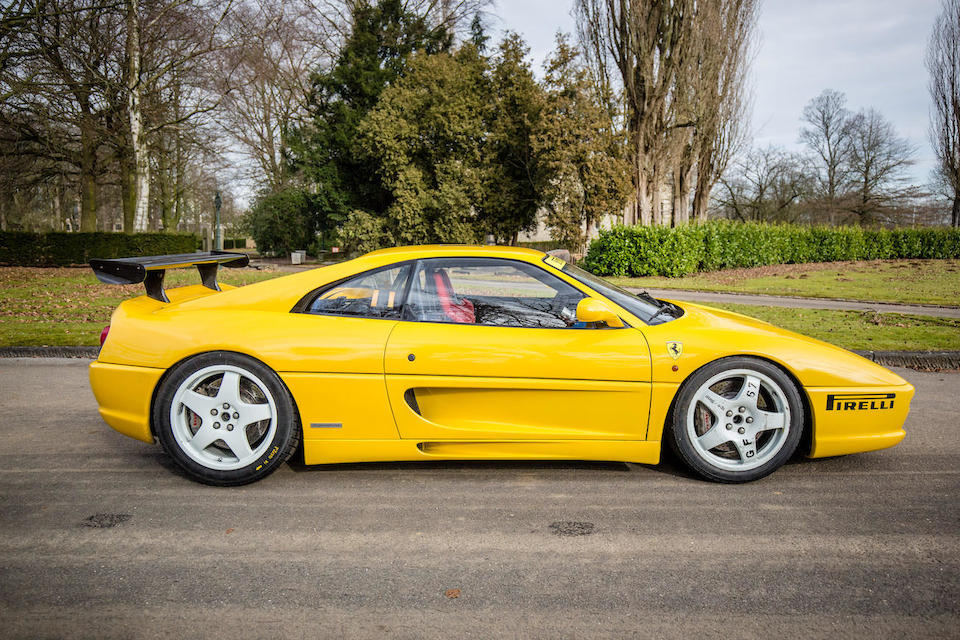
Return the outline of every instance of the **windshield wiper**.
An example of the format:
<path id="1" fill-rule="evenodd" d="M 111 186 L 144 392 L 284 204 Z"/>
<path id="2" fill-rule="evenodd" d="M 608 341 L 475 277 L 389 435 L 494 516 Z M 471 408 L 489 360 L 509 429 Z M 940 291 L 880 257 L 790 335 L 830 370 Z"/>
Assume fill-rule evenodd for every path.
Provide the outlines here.
<path id="1" fill-rule="evenodd" d="M 642 298 L 655 305 L 662 309 L 666 304 L 655 298 L 645 290 L 641 290 L 638 294 L 633 294 L 637 297 Z"/>
<path id="2" fill-rule="evenodd" d="M 671 316 L 675 319 L 680 316 L 674 315 L 674 309 L 677 308 L 675 305 L 662 301 L 654 299 L 661 304 L 660 308 L 647 320 L 647 324 L 651 324 L 655 319 L 669 311 Z"/>

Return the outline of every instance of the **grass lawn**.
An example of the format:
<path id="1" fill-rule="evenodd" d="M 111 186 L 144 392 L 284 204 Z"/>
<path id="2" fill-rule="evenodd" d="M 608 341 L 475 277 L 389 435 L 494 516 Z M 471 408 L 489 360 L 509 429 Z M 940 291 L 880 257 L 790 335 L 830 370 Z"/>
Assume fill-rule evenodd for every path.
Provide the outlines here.
<path id="1" fill-rule="evenodd" d="M 701 290 L 807 297 L 822 297 L 898 303 L 912 303 L 960 306 L 960 260 L 896 260 L 765 266 L 748 269 L 737 269 L 692 275 L 680 278 L 649 277 L 643 278 L 611 278 L 620 286 Z"/>
<path id="2" fill-rule="evenodd" d="M 114 308 L 125 299 L 143 294 L 143 285 L 116 286 L 100 284 L 88 268 L 47 269 L 10 267 L 0 269 L 0 346 L 97 346 L 100 330 L 107 324 Z M 891 314 L 795 309 L 728 304 L 714 305 L 763 319 L 786 328 L 852 349 L 901 350 L 960 350 L 960 320 Z M 243 285 L 284 275 L 284 272 L 222 269 L 220 280 L 228 284 Z M 195 270 L 172 270 L 167 275 L 168 286 L 198 283 L 199 278 Z"/>
<path id="3" fill-rule="evenodd" d="M 100 283 L 89 268 L 48 268 L 0 267 L 0 346 L 98 346 L 100 330 L 109 323 L 111 313 L 123 300 L 144 294 L 143 285 L 108 285 Z M 287 274 L 283 272 L 223 268 L 219 275 L 219 282 L 234 285 L 243 285 Z M 196 269 L 167 271 L 166 282 L 168 288 L 190 284 L 199 284 L 200 280 Z"/>
<path id="4" fill-rule="evenodd" d="M 801 309 L 733 304 L 713 304 L 709 306 L 725 309 L 767 321 L 778 326 L 852 350 L 914 350 L 921 351 L 944 350 L 960 350 L 960 319 L 886 313 Z"/>

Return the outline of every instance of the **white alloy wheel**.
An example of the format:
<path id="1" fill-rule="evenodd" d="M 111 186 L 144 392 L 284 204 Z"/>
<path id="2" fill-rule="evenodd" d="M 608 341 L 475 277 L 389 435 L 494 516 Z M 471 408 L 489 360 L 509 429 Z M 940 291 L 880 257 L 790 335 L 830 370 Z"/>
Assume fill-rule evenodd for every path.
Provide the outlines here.
<path id="1" fill-rule="evenodd" d="M 694 372 L 679 388 L 664 437 L 690 470 L 708 480 L 731 483 L 747 482 L 766 476 L 781 466 L 793 455 L 800 443 L 804 430 L 804 405 L 800 388 L 785 370 L 768 361 L 748 356 L 732 356 L 711 362 Z"/>
<path id="2" fill-rule="evenodd" d="M 178 386 L 169 405 L 169 421 L 174 439 L 182 452 L 192 460 L 206 468 L 221 471 L 232 471 L 244 468 L 262 458 L 273 443 L 277 425 L 277 404 L 268 387 L 258 376 L 243 368 L 228 364 L 218 364 L 204 367 L 187 376 Z"/>
<path id="3" fill-rule="evenodd" d="M 752 470 L 766 464 L 778 454 L 787 440 L 791 424 L 789 404 L 784 390 L 770 377 L 753 369 L 733 369 L 716 374 L 700 385 L 687 411 L 686 426 L 694 450 L 708 465 L 732 472 Z"/>

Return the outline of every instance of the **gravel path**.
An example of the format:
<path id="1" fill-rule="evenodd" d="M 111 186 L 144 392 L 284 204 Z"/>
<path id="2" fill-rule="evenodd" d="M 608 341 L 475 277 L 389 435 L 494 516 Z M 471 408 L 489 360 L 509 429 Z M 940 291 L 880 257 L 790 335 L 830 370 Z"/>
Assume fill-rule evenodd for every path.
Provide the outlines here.
<path id="1" fill-rule="evenodd" d="M 725 303 L 796 308 L 866 311 L 876 311 L 882 313 L 896 313 L 951 318 L 960 318 L 960 307 L 872 302 L 822 298 L 808 298 L 765 295 L 698 291 L 675 289 L 660 289 L 648 288 L 648 292 L 655 297 L 697 303 Z M 640 288 L 628 288 L 633 292 L 640 292 Z"/>

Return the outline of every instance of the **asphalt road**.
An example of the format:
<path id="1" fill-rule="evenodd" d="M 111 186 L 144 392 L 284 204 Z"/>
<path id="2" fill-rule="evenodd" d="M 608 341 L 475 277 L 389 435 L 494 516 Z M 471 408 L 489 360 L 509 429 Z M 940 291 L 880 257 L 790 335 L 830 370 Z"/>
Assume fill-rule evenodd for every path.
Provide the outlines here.
<path id="1" fill-rule="evenodd" d="M 5 359 L 0 368 L 0 637 L 60 638 L 487 637 L 566 637 L 819 638 L 958 637 L 960 630 L 960 446 L 956 405 L 960 374 L 900 372 L 918 388 L 905 442 L 890 451 L 789 464 L 770 478 L 745 486 L 721 486 L 693 480 L 669 462 L 658 466 L 582 463 L 371 464 L 313 468 L 286 466 L 260 484 L 228 490 L 200 486 L 175 473 L 159 449 L 117 435 L 98 419 L 83 361 Z"/>

